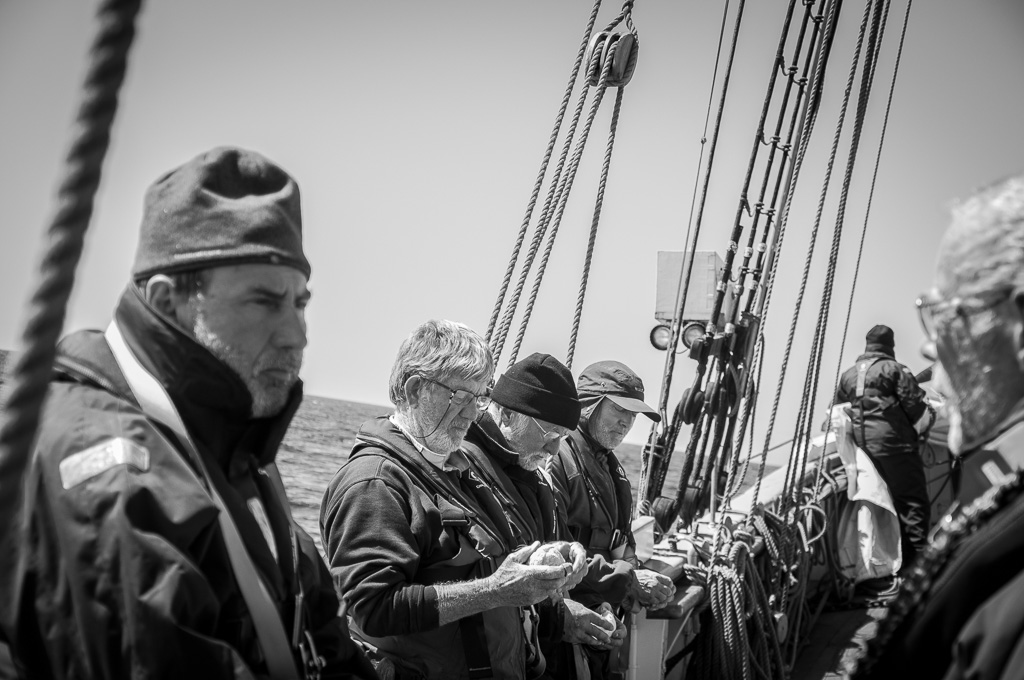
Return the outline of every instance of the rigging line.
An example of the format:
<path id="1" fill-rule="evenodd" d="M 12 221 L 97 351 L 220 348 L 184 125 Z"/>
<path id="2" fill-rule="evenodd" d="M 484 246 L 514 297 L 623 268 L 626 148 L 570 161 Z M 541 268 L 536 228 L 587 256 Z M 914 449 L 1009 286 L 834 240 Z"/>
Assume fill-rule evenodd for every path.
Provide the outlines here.
<path id="1" fill-rule="evenodd" d="M 676 296 L 675 308 L 680 316 L 687 294 L 688 277 L 682 276 L 688 252 L 691 258 L 696 249 L 696 242 L 699 235 L 700 217 L 698 217 L 697 234 L 690 241 L 694 226 L 694 213 L 702 174 L 698 172 L 695 177 L 684 243 L 684 260 L 681 264 L 680 275 Z M 704 173 L 704 186 L 701 197 L 706 197 L 717 139 L 724 109 L 729 80 L 738 37 L 739 25 L 743 12 L 742 1 L 738 11 L 737 22 L 733 35 L 727 72 L 716 119 L 709 155 L 708 166 Z M 725 1 L 710 89 L 697 166 L 698 171 L 703 164 L 708 128 L 710 121 L 722 50 L 730 3 L 731 0 Z M 668 387 L 665 382 L 670 383 L 674 365 L 674 348 L 666 358 L 666 366 L 663 374 L 667 379 L 663 382 L 659 409 L 664 417 L 668 399 Z M 701 215 L 704 210 L 702 200 Z"/>
<path id="2" fill-rule="evenodd" d="M 589 88 L 588 78 L 585 77 L 581 97 L 570 125 L 556 170 L 552 177 L 550 186 L 528 255 L 524 262 L 517 286 L 502 321 L 501 331 L 494 345 L 496 361 L 500 354 L 511 327 L 520 298 L 535 257 L 552 218 L 551 210 L 553 205 L 557 205 L 563 192 L 571 191 L 572 180 L 566 181 L 562 174 L 565 161 L 575 135 Z M 634 1 L 628 0 L 623 4 L 620 14 L 604 29 L 607 33 L 624 20 L 634 40 L 633 50 L 627 68 L 632 69 L 636 59 L 636 51 L 639 46 L 639 40 L 632 20 L 631 11 Z M 596 50 L 586 68 L 589 71 L 594 60 L 600 58 Z M 577 74 L 581 61 L 578 61 L 570 85 L 570 90 Z M 587 31 L 592 31 L 597 8 Z M 582 47 L 587 44 L 586 33 Z M 548 250 L 552 246 L 549 240 Z"/>
<path id="3" fill-rule="evenodd" d="M 127 69 L 127 59 L 135 34 L 135 23 L 141 7 L 141 0 L 105 0 L 96 11 L 99 30 L 90 49 L 81 102 L 74 124 L 74 135 L 65 162 L 65 174 L 57 193 L 57 211 L 47 230 L 45 251 L 35 292 L 29 302 L 28 317 L 20 342 L 22 347 L 11 374 L 12 390 L 4 407 L 4 420 L 0 433 L 0 482 L 5 490 L 0 496 L 0 513 L 7 518 L 24 517 L 17 509 L 22 500 L 23 474 L 28 465 L 56 355 L 56 345 L 62 332 L 77 267 L 83 251 L 85 233 L 89 225 L 117 110 L 119 94 Z M 23 526 L 4 532 L 4 541 L 17 540 Z M 4 593 L 3 602 L 14 602 L 16 593 Z M 8 559 L 11 552 L 0 549 L 0 559 Z"/>
<path id="4" fill-rule="evenodd" d="M 589 84 L 585 78 L 563 145 L 555 171 L 550 181 L 550 185 L 541 214 L 536 225 L 530 248 L 521 270 L 517 285 L 501 323 L 499 336 L 493 344 L 496 351 L 496 360 L 500 353 L 512 325 L 513 318 L 535 258 L 539 250 L 552 218 L 552 208 L 558 204 L 565 189 L 565 178 L 563 171 L 573 145 L 578 127 L 590 90 Z"/>
<path id="5" fill-rule="evenodd" d="M 682 326 L 682 318 L 690 279 L 692 274 L 693 256 L 699 236 L 714 157 L 724 111 L 745 3 L 745 0 L 740 0 L 738 9 L 711 142 L 708 152 L 708 164 L 704 174 L 704 183 L 695 229 L 693 225 L 693 208 L 700 176 L 695 177 L 694 195 L 684 247 L 676 298 L 675 308 L 657 408 L 663 417 L 663 422 L 667 420 L 667 408 L 676 358 L 675 352 Z M 659 424 L 653 422 L 649 440 L 653 445 L 644 446 L 641 456 L 641 471 L 637 497 L 650 502 L 654 496 L 660 495 L 673 452 L 674 442 L 678 435 L 682 414 L 677 408 L 665 433 L 675 432 L 664 438 L 672 440 L 673 444 L 662 448 L 663 462 L 659 464 L 659 470 L 652 470 L 651 454 L 657 442 Z M 721 52 L 723 38 L 728 15 L 729 0 L 727 0 L 720 30 L 720 35 L 701 146 L 700 158 L 703 158 L 704 149 Z M 652 474 L 658 475 L 656 480 L 651 479 Z M 685 262 L 690 251 L 689 263 Z M 698 169 L 702 161 L 698 160 Z"/>
<path id="6" fill-rule="evenodd" d="M 603 0 L 596 0 L 590 16 L 556 119 L 555 124 L 543 157 L 540 170 L 529 200 L 525 216 L 521 224 L 520 229 L 488 326 L 485 338 L 490 342 L 506 296 L 533 213 L 547 169 L 576 80 Z M 496 362 L 500 351 L 500 347 L 495 357 Z"/>
<path id="7" fill-rule="evenodd" d="M 509 366 L 515 362 L 528 326 L 555 240 L 592 126 L 607 89 L 607 78 L 610 72 L 613 61 L 610 57 L 603 65 L 600 78 L 592 104 L 578 142 L 566 168 L 566 174 L 559 192 L 558 200 L 542 258 L 534 275 L 534 282 L 520 325 L 509 360 Z M 610 50 L 612 57 L 619 44 L 618 42 Z"/>
<path id="8" fill-rule="evenodd" d="M 791 3 L 785 21 L 759 122 L 754 145 L 741 197 L 740 208 L 736 218 L 722 278 L 718 286 L 712 320 L 717 320 L 727 285 L 730 278 L 731 266 L 738 248 L 738 240 L 742 229 L 741 216 L 743 207 L 747 205 L 747 195 L 760 144 L 764 134 L 764 127 L 781 64 L 785 63 L 784 55 L 795 3 Z M 742 284 L 736 283 L 736 304 L 731 308 L 730 318 L 726 319 L 725 336 L 732 336 L 734 319 L 742 292 Z M 725 380 L 727 384 L 734 368 L 733 364 L 738 355 L 732 353 L 729 365 L 718 372 L 723 376 L 716 385 L 716 393 Z M 743 395 L 746 391 L 748 373 L 745 369 L 738 380 L 731 380 L 736 386 L 736 395 Z M 732 411 L 727 417 L 729 425 L 726 445 L 731 450 L 732 438 L 736 420 L 736 410 Z M 808 6 L 805 2 L 805 12 L 801 27 L 796 54 L 797 58 L 802 45 L 808 18 Z M 716 461 L 721 454 L 720 448 L 722 439 L 716 436 L 710 454 Z M 791 72 L 787 78 L 784 104 L 788 103 L 793 81 Z M 775 151 L 773 145 L 765 182 L 770 174 Z M 716 356 L 711 359 L 716 365 L 725 360 L 725 356 Z M 706 339 L 713 330 L 713 323 L 709 323 L 705 336 Z M 697 496 L 702 498 L 704 485 L 699 483 Z M 702 461 L 707 451 L 702 447 L 698 460 Z M 749 247 L 744 262 L 744 268 L 752 252 Z M 785 117 L 784 109 L 779 115 L 779 126 Z M 700 475 L 701 467 L 698 461 L 696 471 L 690 473 Z M 751 242 L 754 238 L 756 224 L 751 230 Z M 742 280 L 744 274 L 740 273 L 737 280 Z M 742 356 L 746 356 L 746 347 Z M 688 456 L 692 450 L 688 447 Z"/>
<path id="9" fill-rule="evenodd" d="M 840 361 L 837 371 L 834 388 L 838 388 L 839 377 L 842 364 L 842 356 L 847 336 L 847 332 L 852 312 L 853 301 L 857 284 L 867 230 L 880 164 L 894 93 L 897 78 L 901 61 L 909 15 L 913 0 L 908 0 L 907 8 L 896 54 L 894 67 L 887 98 L 871 182 L 868 194 L 865 214 L 851 286 L 851 292 L 848 304 L 842 339 L 839 347 Z"/>
<path id="10" fill-rule="evenodd" d="M 764 341 L 764 334 L 759 334 L 754 356 L 753 364 L 756 368 L 756 377 L 754 383 L 750 387 L 751 392 L 747 398 L 748 407 L 744 412 L 737 443 L 734 448 L 738 452 L 736 456 L 737 465 L 733 466 L 730 477 L 727 493 L 723 495 L 723 507 L 728 507 L 730 501 L 738 491 L 749 470 L 749 466 L 753 457 L 753 433 L 751 433 L 747 457 L 743 461 L 741 470 L 737 467 L 747 426 L 756 421 L 757 395 L 760 389 L 763 365 Z M 759 474 L 763 474 L 766 456 L 763 456 L 760 467 Z"/>
<path id="11" fill-rule="evenodd" d="M 812 66 L 815 53 L 815 49 L 808 49 L 799 78 L 796 82 L 797 87 L 796 104 L 791 115 L 785 143 L 781 145 L 782 159 L 766 214 L 766 221 L 758 248 L 756 261 L 750 272 L 752 281 L 744 311 L 750 313 L 753 309 L 757 291 L 763 276 L 764 259 L 775 216 L 779 213 L 779 209 L 782 188 L 798 128 L 802 110 L 800 104 L 807 95 L 808 74 Z M 784 100 L 788 101 L 808 25 L 813 16 L 812 3 L 805 3 L 803 17 L 795 51 L 787 73 L 788 80 Z M 779 144 L 784 116 L 780 114 L 772 144 Z M 769 174 L 766 172 L 758 203 L 759 209 L 764 200 Z M 819 30 L 819 22 L 815 21 L 812 30 L 811 44 L 813 45 Z M 748 248 L 753 248 L 755 229 L 752 228 Z M 750 257 L 743 263 L 746 268 Z"/>
<path id="12" fill-rule="evenodd" d="M 807 141 L 812 134 L 817 122 L 819 107 L 813 98 L 809 98 L 804 102 L 808 117 L 804 138 L 800 142 L 794 163 L 791 169 L 792 177 L 787 194 L 787 198 L 779 224 L 775 247 L 770 258 L 769 276 L 766 282 L 762 317 L 767 317 L 788 222 L 793 199 L 808 147 Z M 800 290 L 791 323 L 772 407 L 767 426 L 764 447 L 768 447 L 773 433 L 794 339 L 804 292 L 809 274 L 809 265 L 805 265 Z M 810 91 L 819 91 L 818 82 L 823 78 L 832 37 L 836 27 L 841 0 L 822 0 L 825 7 L 823 18 L 824 29 L 821 33 Z M 754 489 L 753 502 L 756 506 L 762 481 L 759 477 Z"/>
<path id="13" fill-rule="evenodd" d="M 756 161 L 764 127 L 778 75 L 778 64 L 784 53 L 796 0 L 790 0 L 787 10 L 779 42 L 758 124 L 756 129 L 753 147 L 743 181 L 739 203 L 725 256 L 722 277 L 717 290 L 709 323 L 705 335 L 706 340 L 710 340 L 714 333 L 725 299 L 725 289 L 732 276 L 732 268 L 742 230 L 742 217 L 748 202 L 747 196 Z M 731 325 L 727 321 L 726 330 Z"/>
<path id="14" fill-rule="evenodd" d="M 805 5 L 792 60 L 788 62 L 782 53 L 778 54 L 776 69 L 784 70 L 786 74 L 786 82 L 782 97 L 781 109 L 778 114 L 774 132 L 768 144 L 769 150 L 755 207 L 743 260 L 739 269 L 734 287 L 734 302 L 732 313 L 734 319 L 738 318 L 751 258 L 753 254 L 761 216 L 766 217 L 761 241 L 766 241 L 776 209 L 778 198 L 778 191 L 788 158 L 788 149 L 780 144 L 782 131 L 793 87 L 799 59 L 803 48 L 810 15 L 809 6 Z M 772 175 L 776 175 L 775 190 L 770 206 L 765 209 L 765 200 Z M 782 151 L 782 158 L 778 171 L 774 173 L 776 153 Z M 799 105 L 794 107 L 792 120 L 795 124 Z M 759 132 L 761 143 L 765 144 L 763 127 Z M 804 90 L 798 88 L 797 105 Z M 748 299 L 748 305 L 751 300 L 752 294 Z"/>
<path id="15" fill-rule="evenodd" d="M 731 274 L 731 269 L 742 227 L 740 218 L 753 172 L 758 150 L 764 127 L 770 107 L 779 70 L 779 64 L 784 62 L 785 50 L 796 0 L 791 0 L 784 21 L 760 117 L 755 135 L 755 140 L 741 194 L 740 211 L 737 215 L 727 252 L 721 280 L 718 286 L 712 313 L 705 334 L 705 341 L 701 356 L 698 360 L 698 372 L 692 389 L 696 390 L 701 383 L 704 373 L 701 369 L 708 361 L 708 340 L 712 335 L 723 305 L 726 286 Z M 683 471 L 689 479 L 694 473 L 691 457 L 693 453 L 694 438 L 692 436 L 687 448 Z M 706 449 L 701 449 L 700 460 L 704 457 Z M 710 361 L 715 365 L 720 362 L 714 357 Z M 737 385 L 737 394 L 741 393 L 742 385 Z M 732 322 L 727 322 L 726 328 L 727 332 Z M 704 202 L 702 197 L 701 210 L 702 215 Z M 689 265 L 692 269 L 692 258 Z"/>
<path id="16" fill-rule="evenodd" d="M 809 374 L 813 373 L 813 382 L 809 385 L 810 391 L 804 395 L 808 405 L 803 417 L 804 425 L 805 450 L 809 454 L 811 423 L 817 399 L 817 389 L 819 382 L 833 288 L 847 204 L 862 133 L 875 70 L 874 65 L 878 55 L 881 30 L 885 20 L 888 7 L 888 0 L 872 0 L 873 10 L 870 33 L 866 43 L 860 90 L 855 115 L 854 126 L 843 179 L 825 285 L 819 310 L 818 324 L 820 328 L 819 348 Z M 800 477 L 804 476 L 809 455 L 803 456 Z"/>
<path id="17" fill-rule="evenodd" d="M 693 237 L 694 248 L 700 234 L 710 180 L 710 176 L 714 163 L 724 110 L 729 90 L 739 35 L 745 8 L 745 0 L 739 0 L 728 60 L 722 86 L 711 143 L 708 150 L 708 163 L 704 178 Z M 676 315 L 673 324 L 669 347 L 673 349 L 678 341 L 682 323 L 683 306 L 686 300 L 688 286 L 692 276 L 693 260 L 692 255 L 686 264 L 685 271 L 680 280 L 680 288 L 683 292 L 682 299 L 677 301 Z M 666 358 L 667 376 L 673 372 L 674 362 L 674 350 Z M 665 398 L 667 404 L 667 392 Z"/>
<path id="18" fill-rule="evenodd" d="M 588 281 L 607 182 L 623 96 L 624 88 L 620 86 L 618 90 L 611 120 L 610 129 L 593 216 L 585 260 L 565 363 L 566 367 L 571 369 L 574 356 Z M 612 48 L 613 53 L 617 45 Z M 609 55 L 610 62 L 613 55 Z"/>
<path id="19" fill-rule="evenodd" d="M 899 63 L 899 52 L 890 84 L 884 118 L 875 159 L 867 202 L 858 245 L 857 255 L 850 287 L 850 292 L 838 350 L 837 365 L 831 392 L 833 404 L 842 372 L 843 357 L 856 289 L 876 182 L 885 135 Z M 884 14 L 878 35 L 875 55 L 870 64 L 869 83 L 873 83 L 878 62 L 877 54 L 883 41 L 884 31 L 887 25 L 888 15 L 891 5 L 890 0 L 885 0 Z M 823 471 L 819 465 L 819 480 Z M 902 38 L 898 49 L 902 50 Z M 865 68 L 869 68 L 866 62 Z"/>

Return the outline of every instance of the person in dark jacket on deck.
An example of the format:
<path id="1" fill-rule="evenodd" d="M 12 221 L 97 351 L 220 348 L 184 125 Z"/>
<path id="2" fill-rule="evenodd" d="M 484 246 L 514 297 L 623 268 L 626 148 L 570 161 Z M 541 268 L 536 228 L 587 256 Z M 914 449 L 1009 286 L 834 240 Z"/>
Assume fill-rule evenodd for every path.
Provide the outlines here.
<path id="1" fill-rule="evenodd" d="M 930 513 L 924 465 L 919 453 L 921 437 L 934 421 L 935 412 L 925 399 L 925 392 L 918 384 L 912 371 L 895 359 L 893 330 L 886 325 L 876 325 L 867 332 L 865 351 L 857 358 L 856 363 L 842 374 L 834 403 L 848 403 L 855 442 L 871 459 L 890 492 L 900 525 L 902 561 L 901 571 L 908 569 L 915 557 L 926 545 L 930 519 Z"/>
<path id="2" fill-rule="evenodd" d="M 932 540 L 907 578 L 853 675 L 857 678 L 887 679 L 891 678 L 1009 680 L 1022 677 L 1024 666 L 1024 500 L 1024 202 L 1024 174 L 981 189 L 953 209 L 952 224 L 940 242 L 934 289 L 917 300 L 922 322 L 939 363 L 934 380 L 945 397 L 949 424 L 948 447 L 962 459 L 965 492 L 971 478 L 990 487 L 985 492 L 968 491 L 935 529 Z"/>
<path id="3" fill-rule="evenodd" d="M 570 590 L 586 576 L 587 553 L 582 545 L 572 540 L 567 528 L 559 519 L 554 494 L 541 469 L 558 450 L 561 442 L 577 425 L 581 410 L 574 381 L 568 368 L 549 354 L 535 353 L 511 366 L 497 381 L 491 393 L 491 405 L 470 428 L 463 447 L 474 470 L 496 492 L 519 544 L 539 541 L 555 545 L 577 565 L 565 587 Z M 606 604 L 599 613 L 570 598 L 555 602 L 549 601 L 539 605 L 539 642 L 544 659 L 543 678 L 566 679 L 575 677 L 573 644 L 587 644 L 601 650 L 621 645 L 625 630 Z"/>
<path id="4" fill-rule="evenodd" d="M 27 470 L 5 470 L 4 493 L 20 493 L 20 516 L 4 518 L 3 558 L 0 562 L 0 629 L 22 678 L 51 678 L 376 678 L 370 663 L 349 636 L 327 569 L 311 540 L 294 522 L 274 463 L 276 452 L 303 395 L 298 373 L 306 341 L 305 310 L 310 266 L 303 252 L 298 188 L 290 176 L 263 156 L 236 148 L 217 148 L 162 176 L 148 191 L 132 281 L 121 296 L 108 331 L 80 331 L 62 339 L 34 450 Z"/>
<path id="5" fill-rule="evenodd" d="M 632 427 L 637 413 L 643 413 L 656 422 L 661 416 L 643 401 L 644 389 L 640 377 L 626 365 L 615 361 L 601 361 L 588 366 L 577 379 L 577 391 L 583 407 L 577 429 L 562 442 L 557 456 L 552 457 L 548 468 L 556 494 L 560 514 L 572 537 L 584 545 L 590 558 L 587 578 L 570 593 L 573 598 L 592 607 L 608 601 L 619 614 L 644 608 L 657 609 L 669 603 L 676 590 L 671 579 L 654 571 L 641 568 L 635 554 L 635 542 L 631 528 L 632 493 L 629 481 L 614 451 Z M 618 671 L 607 653 L 591 655 L 590 665 L 594 677 L 613 677 Z"/>
<path id="6" fill-rule="evenodd" d="M 527 564 L 540 544 L 536 541 L 520 548 L 496 495 L 475 472 L 460 447 L 471 425 L 489 404 L 488 388 L 493 372 L 493 359 L 484 339 L 464 325 L 448 321 L 430 321 L 420 326 L 400 347 L 390 378 L 390 397 L 396 408 L 394 415 L 363 423 L 349 459 L 328 485 L 321 508 L 321 533 L 336 587 L 348 607 L 354 635 L 368 646 L 381 677 L 459 680 L 481 677 L 518 680 L 527 677 L 526 639 L 521 608 L 546 600 L 565 586 L 571 567 Z"/>

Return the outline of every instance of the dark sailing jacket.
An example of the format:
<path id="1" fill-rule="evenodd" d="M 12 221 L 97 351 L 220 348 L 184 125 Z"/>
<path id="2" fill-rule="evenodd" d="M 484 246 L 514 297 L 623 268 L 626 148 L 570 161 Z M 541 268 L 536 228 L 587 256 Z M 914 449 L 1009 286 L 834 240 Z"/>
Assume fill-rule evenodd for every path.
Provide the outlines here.
<path id="1" fill-rule="evenodd" d="M 526 545 L 536 541 L 544 543 L 561 540 L 571 541 L 567 527 L 558 521 L 554 492 L 540 472 L 526 470 L 519 466 L 517 453 L 513 451 L 498 426 L 489 415 L 484 414 L 469 428 L 463 447 L 475 471 L 493 490 L 501 503 L 518 545 Z M 565 613 L 564 604 L 546 601 L 535 607 L 539 617 L 537 635 L 543 660 L 545 678 L 566 677 L 567 665 L 572 657 L 571 647 L 562 643 Z M 531 666 L 538 669 L 540 664 L 535 662 Z"/>
<path id="2" fill-rule="evenodd" d="M 298 529 L 298 575 L 286 511 L 261 468 L 271 462 L 302 397 L 297 384 L 284 411 L 274 418 L 250 419 L 251 397 L 243 381 L 221 361 L 150 308 L 132 286 L 121 297 L 115 318 L 127 342 L 146 369 L 164 385 L 213 477 L 202 481 L 171 433 L 142 414 L 101 332 L 85 331 L 69 335 L 60 344 L 55 374 L 43 413 L 34 453 L 20 480 L 4 479 L 5 492 L 21 488 L 21 516 L 5 518 L 5 555 L 0 567 L 0 587 L 6 600 L 0 611 L 2 631 L 27 678 L 262 678 L 267 673 L 251 619 L 232 570 L 208 484 L 215 484 L 229 509 L 251 557 L 272 593 L 286 630 L 291 632 L 300 579 L 305 592 L 307 626 L 327 664 L 325 678 L 376 677 L 366 658 L 349 637 L 328 572 L 310 537 Z"/>
<path id="3" fill-rule="evenodd" d="M 885 352 L 871 351 L 859 356 L 855 365 L 843 373 L 837 390 L 836 403 L 850 402 L 850 414 L 854 427 L 854 438 L 857 445 L 871 455 L 917 452 L 919 437 L 914 425 L 928 410 L 924 394 L 910 370 Z M 866 365 L 862 397 L 857 394 L 859 368 Z"/>
<path id="4" fill-rule="evenodd" d="M 465 581 L 489 576 L 516 546 L 499 504 L 485 484 L 469 470 L 443 472 L 429 464 L 399 428 L 385 416 L 362 424 L 351 456 L 330 482 L 321 505 L 321 533 L 335 585 L 347 604 L 354 636 L 371 646 L 377 656 L 393 661 L 401 678 L 469 679 L 467 651 L 485 650 L 495 679 L 525 678 L 526 660 L 522 622 L 518 607 L 502 607 L 440 626 L 435 584 Z"/>
<path id="5" fill-rule="evenodd" d="M 631 528 L 632 491 L 624 470 L 613 452 L 602 447 L 587 436 L 582 426 L 564 440 L 557 455 L 550 460 L 548 469 L 555 492 L 560 521 L 565 523 L 573 540 L 581 542 L 588 552 L 588 574 L 572 592 L 572 598 L 592 607 L 606 601 L 614 607 L 619 606 L 630 592 L 635 580 L 635 542 Z M 622 557 L 614 556 L 621 551 Z"/>
<path id="6" fill-rule="evenodd" d="M 951 547 L 939 553 L 940 571 L 925 584 L 922 601 L 903 619 L 879 654 L 871 671 L 857 676 L 881 680 L 889 678 L 1008 680 L 1019 678 L 1024 667 L 1024 556 L 1024 472 L 1017 471 L 999 495 L 982 497 L 968 510 L 969 516 L 981 518 L 945 544 Z M 999 435 L 967 455 L 982 455 L 988 451 L 997 452 L 1006 460 L 1020 460 L 1024 454 L 1024 413 L 1017 413 L 999 428 Z M 940 536 L 950 520 L 946 518 L 936 530 Z M 906 587 L 899 597 L 906 599 L 911 594 Z M 911 583 L 914 589 L 921 589 L 920 584 Z"/>

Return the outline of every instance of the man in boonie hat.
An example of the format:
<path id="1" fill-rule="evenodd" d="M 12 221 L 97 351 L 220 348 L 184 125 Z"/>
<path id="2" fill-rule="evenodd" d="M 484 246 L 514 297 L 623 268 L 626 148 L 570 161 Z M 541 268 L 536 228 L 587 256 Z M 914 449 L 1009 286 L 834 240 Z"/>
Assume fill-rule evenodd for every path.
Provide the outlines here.
<path id="1" fill-rule="evenodd" d="M 107 331 L 79 331 L 61 340 L 33 457 L 17 482 L 28 490 L 21 517 L 4 517 L 14 551 L 0 566 L 0 585 L 4 591 L 0 631 L 24 677 L 189 677 L 200 678 L 303 677 L 377 677 L 363 654 L 349 637 L 329 573 L 310 538 L 293 521 L 273 459 L 303 395 L 298 373 L 306 341 L 305 310 L 310 267 L 303 251 L 298 185 L 285 171 L 259 154 L 228 146 L 204 153 L 160 177 L 148 190 L 133 273 Z"/>
<path id="2" fill-rule="evenodd" d="M 667 604 L 676 591 L 671 579 L 656 572 L 640 568 L 631 527 L 632 496 L 630 483 L 614 451 L 631 429 L 638 412 L 659 423 L 661 415 L 644 402 L 644 386 L 639 376 L 625 364 L 615 361 L 600 361 L 585 368 L 577 380 L 577 390 L 582 408 L 578 426 L 563 442 L 557 455 L 551 458 L 548 469 L 558 498 L 558 509 L 573 538 L 584 545 L 590 558 L 588 577 L 572 593 L 573 597 L 590 606 L 605 601 L 624 612 L 641 608 L 657 609 Z M 587 649 L 592 677 L 603 678 L 618 670 L 617 661 L 607 653 Z"/>

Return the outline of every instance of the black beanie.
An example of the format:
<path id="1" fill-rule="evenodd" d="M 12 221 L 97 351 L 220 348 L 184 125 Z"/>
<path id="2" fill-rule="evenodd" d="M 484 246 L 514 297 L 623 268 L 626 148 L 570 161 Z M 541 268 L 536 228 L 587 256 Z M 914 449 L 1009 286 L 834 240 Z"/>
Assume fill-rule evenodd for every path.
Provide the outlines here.
<path id="1" fill-rule="evenodd" d="M 892 329 L 884 325 L 874 325 L 868 332 L 866 336 L 866 352 L 882 352 L 894 357 L 894 333 Z"/>
<path id="2" fill-rule="evenodd" d="M 569 369 L 551 355 L 535 353 L 513 365 L 499 377 L 491 393 L 491 397 L 494 402 L 513 411 L 573 430 L 577 427 L 581 411 L 575 383 Z"/>
<path id="3" fill-rule="evenodd" d="M 162 176 L 147 190 L 139 242 L 132 273 L 135 281 L 160 273 L 172 273 L 230 264 L 263 263 L 288 265 L 310 277 L 310 266 L 303 252 L 299 190 L 294 180 L 283 170 L 261 155 L 238 148 L 220 147 L 203 154 Z"/>

